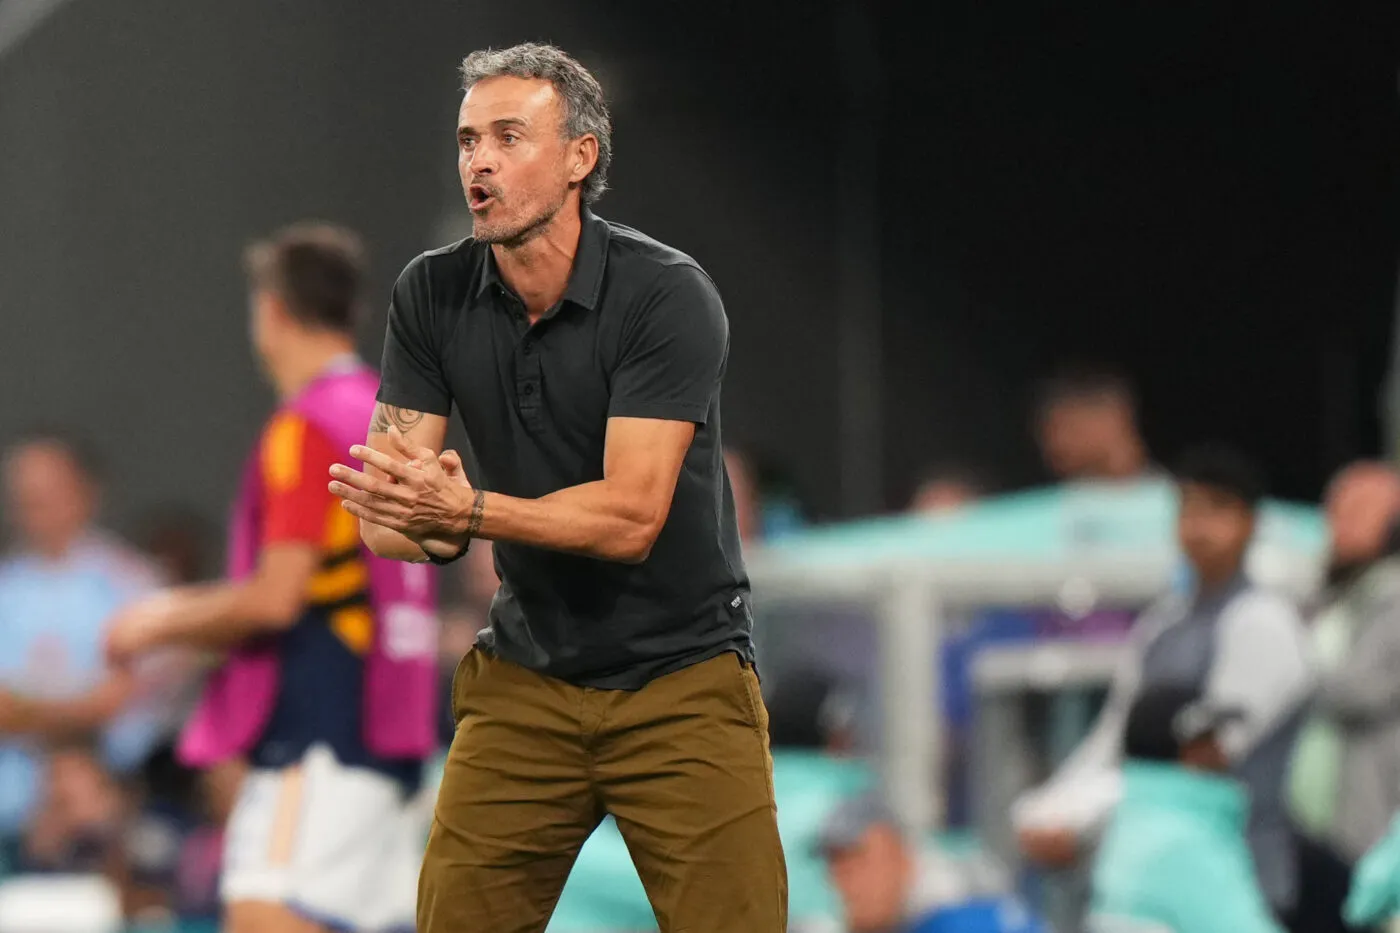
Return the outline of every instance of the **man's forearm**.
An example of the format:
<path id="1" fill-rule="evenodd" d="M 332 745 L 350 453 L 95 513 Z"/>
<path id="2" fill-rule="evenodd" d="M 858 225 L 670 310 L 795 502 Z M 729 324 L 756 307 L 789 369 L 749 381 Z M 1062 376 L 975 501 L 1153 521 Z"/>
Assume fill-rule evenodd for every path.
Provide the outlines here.
<path id="1" fill-rule="evenodd" d="M 161 643 L 169 645 L 179 645 L 210 650 L 228 649 L 250 638 L 279 630 L 294 619 L 295 613 L 261 598 L 253 582 L 225 582 L 181 588 L 168 593 L 167 598 L 171 600 L 163 625 Z"/>
<path id="2" fill-rule="evenodd" d="M 381 558 L 412 563 L 423 562 L 427 558 L 422 547 L 398 531 L 378 525 L 362 519 L 360 522 L 361 538 L 372 553 Z"/>
<path id="3" fill-rule="evenodd" d="M 14 715 L 7 731 L 23 734 L 53 736 L 64 736 L 80 734 L 100 729 L 118 713 L 131 693 L 131 680 L 128 674 L 115 673 L 94 690 L 85 695 L 69 699 L 16 698 Z"/>
<path id="4" fill-rule="evenodd" d="M 515 543 L 623 563 L 639 563 L 648 556 L 665 516 L 653 514 L 637 496 L 622 492 L 604 480 L 567 488 L 537 499 L 525 499 L 477 490 L 464 521 L 467 536 Z"/>

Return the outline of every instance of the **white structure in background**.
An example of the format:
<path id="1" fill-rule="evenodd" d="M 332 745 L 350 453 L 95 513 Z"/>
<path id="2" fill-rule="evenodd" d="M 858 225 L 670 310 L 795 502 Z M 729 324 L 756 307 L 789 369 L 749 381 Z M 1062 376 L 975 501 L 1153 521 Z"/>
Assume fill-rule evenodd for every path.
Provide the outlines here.
<path id="1" fill-rule="evenodd" d="M 113 886 L 100 876 L 24 876 L 0 883 L 0 933 L 119 933 L 124 928 L 119 894 Z"/>
<path id="2" fill-rule="evenodd" d="M 1126 487 L 1078 487 L 1036 491 L 1001 498 L 944 518 L 887 518 L 803 532 L 746 556 L 760 613 L 764 603 L 812 604 L 855 603 L 872 610 L 880 635 L 878 681 L 881 709 L 899 714 L 881 716 L 881 767 L 890 801 L 916 832 L 939 826 L 942 735 L 936 655 L 950 615 L 990 607 L 1058 608 L 1074 616 L 1102 607 L 1141 608 L 1181 581 L 1182 565 L 1175 541 L 1175 499 L 1171 484 L 1145 483 Z M 1324 530 L 1317 509 L 1266 502 L 1248 564 L 1257 581 L 1303 598 L 1314 591 L 1320 575 Z M 1072 642 L 1042 643 L 979 677 L 985 690 L 989 674 L 1001 691 L 1106 682 L 1116 654 Z M 979 826 L 995 838 L 996 826 Z"/>

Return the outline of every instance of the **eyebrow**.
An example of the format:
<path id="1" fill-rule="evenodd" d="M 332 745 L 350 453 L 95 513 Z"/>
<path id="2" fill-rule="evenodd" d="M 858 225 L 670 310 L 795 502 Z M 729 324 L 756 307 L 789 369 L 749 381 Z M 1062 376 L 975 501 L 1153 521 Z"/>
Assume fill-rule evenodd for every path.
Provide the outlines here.
<path id="1" fill-rule="evenodd" d="M 515 127 L 524 128 L 528 127 L 528 123 L 525 119 L 516 117 L 498 119 L 492 122 L 491 126 L 496 129 L 502 129 L 510 127 Z M 458 127 L 458 136 L 476 135 L 477 129 L 467 125 L 463 125 Z"/>

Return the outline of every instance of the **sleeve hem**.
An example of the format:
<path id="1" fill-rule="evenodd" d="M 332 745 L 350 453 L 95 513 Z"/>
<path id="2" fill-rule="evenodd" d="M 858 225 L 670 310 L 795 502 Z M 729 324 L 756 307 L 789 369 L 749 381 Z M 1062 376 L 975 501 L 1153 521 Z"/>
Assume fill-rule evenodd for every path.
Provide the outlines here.
<path id="1" fill-rule="evenodd" d="M 451 401 L 438 398 L 419 397 L 407 392 L 390 389 L 382 384 L 376 396 L 377 402 L 391 406 L 436 415 L 442 417 L 449 417 L 451 413 Z"/>
<path id="2" fill-rule="evenodd" d="M 622 400 L 609 405 L 608 417 L 646 418 L 662 420 L 683 421 L 704 425 L 707 421 L 709 404 L 700 405 L 680 402 L 670 402 L 630 401 Z"/>

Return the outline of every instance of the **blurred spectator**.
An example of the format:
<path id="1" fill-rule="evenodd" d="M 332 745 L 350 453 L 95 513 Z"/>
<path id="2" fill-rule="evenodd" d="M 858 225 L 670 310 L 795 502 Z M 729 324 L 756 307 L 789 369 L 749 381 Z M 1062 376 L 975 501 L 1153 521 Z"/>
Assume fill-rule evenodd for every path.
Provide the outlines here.
<path id="1" fill-rule="evenodd" d="M 836 809 L 823 828 L 818 842 L 843 905 L 846 933 L 1030 933 L 1043 929 L 1018 902 L 988 890 L 935 848 L 921 846 L 905 836 L 895 815 L 877 795 L 865 795 L 846 802 Z"/>
<path id="2" fill-rule="evenodd" d="M 102 647 L 104 623 L 121 607 L 154 588 L 157 578 L 146 560 L 94 527 L 99 499 L 98 475 L 93 459 L 81 444 L 56 432 L 40 432 L 19 441 L 4 459 L 4 488 L 7 517 L 15 537 L 16 551 L 0 564 L 0 672 L 0 754 L 0 839 L 14 839 L 35 814 L 45 771 L 41 745 L 46 741 L 102 733 L 133 696 L 133 677 L 105 666 Z M 134 768 L 149 751 L 154 737 L 148 729 L 107 730 L 101 751 L 107 764 L 125 769 Z M 59 763 L 59 775 L 69 775 L 71 760 Z"/>
<path id="3" fill-rule="evenodd" d="M 1380 840 L 1391 815 L 1400 809 L 1400 557 L 1388 532 L 1400 516 L 1400 474 L 1380 463 L 1358 463 L 1339 473 L 1328 491 L 1326 509 L 1331 541 L 1330 583 L 1322 608 L 1312 623 L 1313 647 L 1321 672 L 1311 717 L 1301 735 L 1293 761 L 1290 784 L 1292 809 L 1300 827 L 1312 844 L 1305 869 L 1312 889 L 1330 891 L 1331 899 L 1317 907 L 1332 923 L 1329 927 L 1318 918 L 1310 929 L 1340 929 L 1336 921 L 1338 902 L 1346 895 L 1351 865 Z"/>
<path id="4" fill-rule="evenodd" d="M 1223 733 L 1238 714 L 1209 704 L 1194 688 L 1165 685 L 1145 688 L 1133 702 L 1124 730 L 1123 798 L 1116 809 L 1096 859 L 1089 930 L 1098 933 L 1159 930 L 1172 933 L 1281 933 L 1260 890 L 1244 835 L 1249 809 L 1245 786 L 1227 777 L 1231 766 Z"/>
<path id="5" fill-rule="evenodd" d="M 784 471 L 757 459 L 753 452 L 731 445 L 725 448 L 724 457 L 735 506 L 741 540 L 749 547 L 758 542 L 771 540 L 799 527 L 804 523 L 803 509 L 793 481 Z"/>
<path id="6" fill-rule="evenodd" d="M 776 749 L 806 749 L 841 756 L 851 754 L 856 748 L 856 699 L 853 693 L 843 688 L 834 675 L 819 668 L 804 669 L 800 668 L 785 673 L 765 701 L 769 717 L 769 733 L 772 746 Z"/>
<path id="7" fill-rule="evenodd" d="M 1257 507 L 1263 496 L 1263 483 L 1249 461 L 1228 449 L 1204 448 L 1185 456 L 1176 474 L 1180 497 L 1178 532 L 1181 546 L 1195 574 L 1193 591 L 1170 594 L 1147 611 L 1134 630 L 1131 651 L 1093 730 L 1045 786 L 1023 796 L 1012 813 L 1024 853 L 1035 862 L 1053 867 L 1068 866 L 1084 854 L 1117 801 L 1121 788 L 1120 762 L 1126 717 L 1136 692 L 1167 683 L 1199 690 L 1214 705 L 1239 709 L 1243 715 L 1223 729 L 1220 739 L 1235 776 L 1249 787 L 1251 801 L 1248 838 L 1263 889 L 1273 909 L 1283 917 L 1293 910 L 1298 889 L 1295 844 L 1285 805 L 1284 776 L 1312 681 L 1302 623 L 1293 604 L 1254 585 L 1244 574 L 1244 557 L 1255 529 Z"/>
<path id="8" fill-rule="evenodd" d="M 1152 476 L 1154 471 L 1137 423 L 1136 400 L 1130 383 L 1126 378 L 1108 369 L 1073 367 L 1062 370 L 1042 384 L 1037 395 L 1035 417 L 1037 437 L 1044 462 L 1052 474 L 1060 481 L 1125 481 Z"/>
<path id="9" fill-rule="evenodd" d="M 80 742 L 56 744 L 49 752 L 41 802 L 25 837 L 21 866 L 24 871 L 75 874 L 111 872 L 124 811 L 120 788 L 101 763 L 95 746 Z"/>
<path id="10" fill-rule="evenodd" d="M 934 515 L 950 513 L 977 501 L 985 492 L 984 484 L 973 470 L 955 465 L 948 465 L 934 468 L 926 472 L 917 485 L 909 503 L 908 511 L 918 514 Z"/>
<path id="11" fill-rule="evenodd" d="M 747 457 L 736 448 L 727 447 L 724 452 L 725 465 L 734 501 L 739 534 L 742 542 L 746 545 L 759 541 L 762 534 L 762 519 L 758 497 L 757 479 Z"/>

